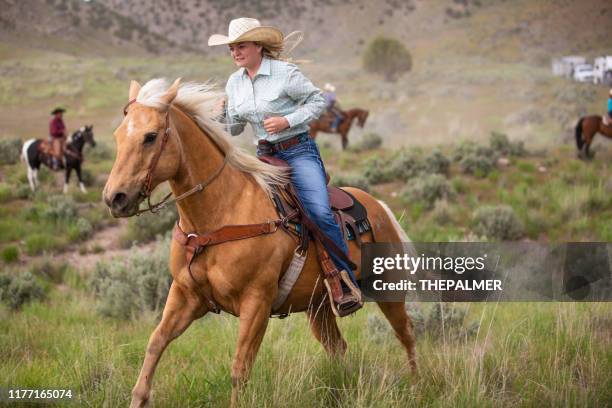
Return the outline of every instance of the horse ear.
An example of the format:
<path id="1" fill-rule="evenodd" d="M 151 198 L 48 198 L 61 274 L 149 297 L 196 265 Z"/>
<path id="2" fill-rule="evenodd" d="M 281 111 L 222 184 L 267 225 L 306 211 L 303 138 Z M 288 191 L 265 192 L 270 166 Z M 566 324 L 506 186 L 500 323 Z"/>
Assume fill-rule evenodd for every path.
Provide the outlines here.
<path id="1" fill-rule="evenodd" d="M 132 80 L 130 84 L 128 101 L 132 101 L 130 100 L 135 100 L 141 88 L 141 86 L 137 81 L 133 80 Z"/>
<path id="2" fill-rule="evenodd" d="M 174 82 L 168 89 L 164 95 L 160 98 L 162 102 L 168 105 L 172 103 L 176 96 L 177 95 L 181 80 L 181 78 L 177 78 Z"/>

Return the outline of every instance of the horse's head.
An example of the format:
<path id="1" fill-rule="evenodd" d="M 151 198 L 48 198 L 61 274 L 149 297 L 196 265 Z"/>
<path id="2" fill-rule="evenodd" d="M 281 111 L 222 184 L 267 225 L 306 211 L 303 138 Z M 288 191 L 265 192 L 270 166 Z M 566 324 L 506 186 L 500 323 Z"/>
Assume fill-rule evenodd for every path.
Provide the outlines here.
<path id="1" fill-rule="evenodd" d="M 169 88 L 161 90 L 144 87 L 141 93 L 141 85 L 132 80 L 129 91 L 129 101 L 124 111 L 125 117 L 114 133 L 117 149 L 115 161 L 103 192 L 103 198 L 114 217 L 128 217 L 136 214 L 140 203 L 146 198 L 157 185 L 173 177 L 179 169 L 180 146 L 176 138 L 170 136 L 170 124 L 169 117 L 170 105 L 177 95 L 180 79 L 177 79 Z"/>
<path id="2" fill-rule="evenodd" d="M 93 125 L 86 125 L 83 130 L 82 133 L 85 142 L 90 144 L 92 147 L 96 147 L 96 143 L 94 139 L 93 129 Z"/>
<path id="3" fill-rule="evenodd" d="M 364 126 L 369 114 L 369 111 L 367 110 L 360 110 L 358 113 L 358 126 L 362 128 Z"/>

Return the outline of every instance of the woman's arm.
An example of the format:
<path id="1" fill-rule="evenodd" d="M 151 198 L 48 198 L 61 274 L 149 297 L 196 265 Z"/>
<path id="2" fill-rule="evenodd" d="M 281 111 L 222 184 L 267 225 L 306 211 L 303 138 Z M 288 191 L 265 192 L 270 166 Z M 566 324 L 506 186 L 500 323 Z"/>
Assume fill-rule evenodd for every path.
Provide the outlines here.
<path id="1" fill-rule="evenodd" d="M 320 90 L 312 84 L 310 80 L 303 75 L 297 66 L 290 64 L 288 67 L 288 75 L 285 90 L 291 99 L 301 104 L 295 111 L 285 116 L 291 128 L 292 127 L 317 119 L 326 108 L 326 102 Z"/>

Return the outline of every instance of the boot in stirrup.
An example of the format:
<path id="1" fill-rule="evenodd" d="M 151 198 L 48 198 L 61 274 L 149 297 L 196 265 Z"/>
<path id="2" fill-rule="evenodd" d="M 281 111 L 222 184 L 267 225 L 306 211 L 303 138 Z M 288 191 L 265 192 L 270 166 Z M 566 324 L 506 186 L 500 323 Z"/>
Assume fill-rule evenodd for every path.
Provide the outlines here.
<path id="1" fill-rule="evenodd" d="M 345 269 L 339 273 L 340 280 L 336 280 L 336 282 L 332 283 L 327 279 L 323 280 L 327 289 L 333 313 L 340 318 L 351 314 L 363 307 L 363 302 L 359 288 L 356 287 Z M 333 296 L 333 293 L 338 293 L 337 286 L 335 291 L 331 288 L 336 285 L 340 286 L 341 296 Z"/>

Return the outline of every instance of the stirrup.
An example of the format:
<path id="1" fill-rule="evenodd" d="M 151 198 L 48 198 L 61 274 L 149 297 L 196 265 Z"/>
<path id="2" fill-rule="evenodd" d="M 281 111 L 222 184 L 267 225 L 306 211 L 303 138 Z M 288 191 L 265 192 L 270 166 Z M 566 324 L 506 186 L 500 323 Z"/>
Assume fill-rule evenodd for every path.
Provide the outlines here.
<path id="1" fill-rule="evenodd" d="M 349 288 L 350 292 L 348 293 L 344 293 L 343 297 L 337 302 L 334 300 L 331 287 L 327 279 L 324 279 L 324 283 L 327 289 L 328 294 L 332 311 L 337 317 L 343 317 L 351 314 L 363 307 L 363 302 L 360 290 L 356 287 L 345 269 L 339 273 L 340 280 Z"/>

